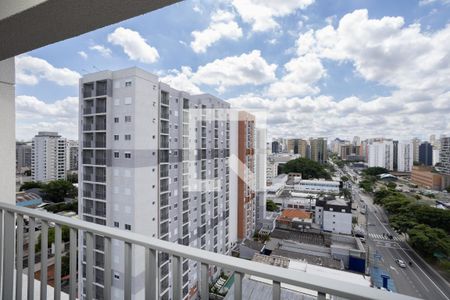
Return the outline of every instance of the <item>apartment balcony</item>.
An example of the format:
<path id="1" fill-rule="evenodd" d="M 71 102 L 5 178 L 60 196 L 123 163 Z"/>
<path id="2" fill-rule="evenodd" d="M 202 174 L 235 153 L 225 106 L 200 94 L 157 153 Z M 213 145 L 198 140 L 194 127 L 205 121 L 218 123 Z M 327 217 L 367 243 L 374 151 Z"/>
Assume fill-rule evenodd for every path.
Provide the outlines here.
<path id="1" fill-rule="evenodd" d="M 172 285 L 174 293 L 173 299 L 182 299 L 183 261 L 187 259 L 197 262 L 201 270 L 198 286 L 201 299 L 209 299 L 209 268 L 216 267 L 234 272 L 234 289 L 228 291 L 234 294 L 234 299 L 242 299 L 242 281 L 245 276 L 255 276 L 263 278 L 272 283 L 272 299 L 281 299 L 281 285 L 288 285 L 316 291 L 318 300 L 327 299 L 330 295 L 347 299 L 370 299 L 403 300 L 415 298 L 350 283 L 300 271 L 272 266 L 207 251 L 149 237 L 131 232 L 52 214 L 37 210 L 19 207 L 10 204 L 0 203 L 1 216 L 0 225 L 3 230 L 0 239 L 2 246 L 0 258 L 3 263 L 1 278 L 3 288 L 1 292 L 2 299 L 34 299 L 35 287 L 39 286 L 40 299 L 59 299 L 68 296 L 61 292 L 62 280 L 62 256 L 69 254 L 68 290 L 71 300 L 80 297 L 78 291 L 77 259 L 79 246 L 78 239 L 81 234 L 86 242 L 85 255 L 86 266 L 85 271 L 86 279 L 85 284 L 86 292 L 85 299 L 93 299 L 95 294 L 93 282 L 97 275 L 93 264 L 102 263 L 106 275 L 112 273 L 112 258 L 111 247 L 114 240 L 124 245 L 124 264 L 123 283 L 124 299 L 132 299 L 132 261 L 134 249 L 145 249 L 144 272 L 144 285 L 145 299 L 157 299 L 159 267 L 157 259 L 164 256 L 171 259 L 173 275 L 167 285 Z M 54 260 L 54 275 L 50 278 L 46 268 L 42 268 L 39 279 L 41 285 L 35 285 L 35 264 L 38 260 L 44 267 Z M 26 273 L 24 273 L 24 250 L 25 230 L 24 218 L 29 219 L 28 232 L 28 256 Z M 103 299 L 111 299 L 112 276 L 103 276 L 102 281 L 104 286 Z M 49 257 L 48 236 L 50 224 L 55 227 L 54 257 Z M 37 221 L 41 224 L 42 254 L 36 255 L 34 246 L 37 242 L 36 225 Z M 62 226 L 67 226 L 70 232 L 68 254 L 63 253 Z M 94 249 L 100 245 L 104 252 L 104 258 L 97 257 Z M 48 280 L 54 280 L 54 289 L 49 289 Z M 206 227 L 201 227 L 198 233 L 203 234 Z M 28 285 L 24 282 L 28 277 Z"/>

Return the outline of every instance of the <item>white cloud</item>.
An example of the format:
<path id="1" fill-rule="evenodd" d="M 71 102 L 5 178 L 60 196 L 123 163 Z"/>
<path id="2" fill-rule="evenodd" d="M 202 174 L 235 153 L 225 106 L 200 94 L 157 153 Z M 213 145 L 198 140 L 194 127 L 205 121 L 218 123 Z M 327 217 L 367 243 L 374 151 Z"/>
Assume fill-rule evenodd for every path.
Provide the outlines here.
<path id="1" fill-rule="evenodd" d="M 175 70 L 171 70 L 169 74 L 160 78 L 161 81 L 169 85 L 174 88 L 179 90 L 186 91 L 191 94 L 201 94 L 202 92 L 199 87 L 194 84 L 191 79 L 193 73 L 192 72 L 191 68 L 185 66 L 181 68 L 181 71 Z"/>
<path id="2" fill-rule="evenodd" d="M 87 53 L 83 51 L 79 51 L 78 53 L 83 59 L 87 59 L 88 57 Z"/>
<path id="3" fill-rule="evenodd" d="M 78 133 L 78 97 L 68 97 L 64 99 L 56 101 L 53 103 L 47 103 L 33 96 L 20 95 L 16 97 L 16 137 L 20 140 L 30 140 L 39 131 L 58 131 L 62 136 L 73 139 L 77 139 Z"/>
<path id="4" fill-rule="evenodd" d="M 112 33 L 108 35 L 108 41 L 111 43 L 122 47 L 124 52 L 126 53 L 131 60 L 136 60 L 145 63 L 152 63 L 156 62 L 159 58 L 159 54 L 156 48 L 150 46 L 144 38 L 136 31 L 127 28 L 119 27 Z"/>
<path id="5" fill-rule="evenodd" d="M 218 92 L 223 92 L 225 88 L 232 86 L 238 86 L 250 84 L 253 85 L 259 85 L 272 82 L 276 79 L 275 71 L 278 65 L 274 64 L 270 64 L 261 56 L 261 52 L 258 50 L 254 50 L 250 52 L 242 54 L 239 56 L 232 56 L 221 59 L 214 60 L 214 61 L 198 68 L 197 72 L 193 73 L 191 78 L 195 84 L 203 84 L 218 87 Z"/>
<path id="6" fill-rule="evenodd" d="M 285 0 L 281 1 L 265 0 L 231 0 L 232 4 L 240 15 L 244 22 L 251 24 L 253 31 L 266 31 L 280 27 L 275 18 L 289 15 L 300 9 L 304 9 L 314 3 L 314 0 Z"/>
<path id="7" fill-rule="evenodd" d="M 420 6 L 423 6 L 435 3 L 450 4 L 450 0 L 420 0 L 419 3 Z"/>
<path id="8" fill-rule="evenodd" d="M 16 69 L 16 81 L 18 84 L 35 85 L 42 79 L 53 82 L 61 86 L 68 86 L 77 85 L 80 77 L 81 77 L 79 73 L 67 68 L 59 68 L 55 67 L 43 59 L 27 55 L 23 55 L 16 57 L 15 65 Z"/>
<path id="9" fill-rule="evenodd" d="M 193 31 L 192 35 L 194 39 L 190 44 L 194 52 L 199 53 L 205 53 L 207 49 L 215 43 L 222 39 L 226 39 L 237 40 L 243 36 L 242 30 L 239 26 L 234 20 L 235 15 L 230 12 L 218 10 L 211 16 L 211 22 L 206 30 L 200 31 Z"/>
<path id="10" fill-rule="evenodd" d="M 111 49 L 108 48 L 102 45 L 94 45 L 88 48 L 91 50 L 96 51 L 102 55 L 104 57 L 111 57 L 112 53 Z"/>

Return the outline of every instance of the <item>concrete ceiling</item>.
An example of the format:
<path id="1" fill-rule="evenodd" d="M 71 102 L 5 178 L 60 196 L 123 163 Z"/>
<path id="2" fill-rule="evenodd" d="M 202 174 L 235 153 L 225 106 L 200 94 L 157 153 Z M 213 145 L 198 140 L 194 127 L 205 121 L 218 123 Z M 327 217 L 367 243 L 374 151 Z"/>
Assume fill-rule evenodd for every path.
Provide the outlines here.
<path id="1" fill-rule="evenodd" d="M 0 0 L 0 61 L 20 54 L 41 47 L 85 33 L 136 16 L 155 10 L 180 1 L 181 0 L 46 0 Z"/>

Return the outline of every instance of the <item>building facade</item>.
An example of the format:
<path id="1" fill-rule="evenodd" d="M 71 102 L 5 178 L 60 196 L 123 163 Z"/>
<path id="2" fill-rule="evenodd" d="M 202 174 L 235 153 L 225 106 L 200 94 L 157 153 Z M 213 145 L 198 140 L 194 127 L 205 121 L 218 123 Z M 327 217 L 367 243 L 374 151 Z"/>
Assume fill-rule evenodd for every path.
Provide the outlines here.
<path id="1" fill-rule="evenodd" d="M 66 144 L 66 169 L 69 171 L 73 171 L 78 170 L 79 150 L 79 146 L 78 141 L 70 140 L 68 140 Z"/>
<path id="2" fill-rule="evenodd" d="M 66 139 L 62 138 L 57 132 L 40 132 L 32 140 L 31 170 L 31 174 L 34 181 L 47 182 L 54 180 L 65 179 L 66 177 Z"/>
<path id="3" fill-rule="evenodd" d="M 415 184 L 419 185 L 419 186 L 434 190 L 442 190 L 444 182 L 442 175 L 432 170 L 432 168 L 427 166 L 413 166 L 411 176 L 411 181 Z"/>
<path id="4" fill-rule="evenodd" d="M 328 158 L 328 154 L 327 139 L 321 138 L 317 138 L 315 139 L 310 139 L 311 159 L 322 164 L 327 162 Z"/>
<path id="5" fill-rule="evenodd" d="M 324 200 L 317 200 L 315 208 L 315 223 L 320 225 L 322 230 L 335 233 L 347 234 L 351 234 L 352 230 L 352 219 L 351 204 L 341 199 L 328 201 Z"/>
<path id="6" fill-rule="evenodd" d="M 84 76 L 80 82 L 80 127 L 79 136 L 82 159 L 79 169 L 79 195 L 80 203 L 79 212 L 83 220 L 134 232 L 172 242 L 226 254 L 231 251 L 232 243 L 230 228 L 230 209 L 237 206 L 237 195 L 229 191 L 238 190 L 230 186 L 237 176 L 230 168 L 230 140 L 238 137 L 230 135 L 231 129 L 228 103 L 210 95 L 190 95 L 159 82 L 158 77 L 137 68 L 130 68 L 118 71 L 104 71 Z M 158 258 L 159 271 L 157 276 L 160 299 L 173 299 L 175 290 L 171 287 L 173 260 L 161 252 Z M 200 265 L 187 260 L 182 260 L 182 299 L 195 298 L 198 292 Z M 124 244 L 112 244 L 113 278 L 112 299 L 123 299 Z M 132 275 L 135 283 L 143 281 L 144 252 L 133 248 Z M 103 264 L 96 260 L 95 290 L 97 299 L 102 297 Z M 132 284 L 133 297 L 138 300 L 144 297 L 144 285 Z M 98 256 L 102 255 L 103 239 L 97 236 L 95 240 Z M 212 267 L 209 271 L 210 276 L 217 276 L 220 270 Z M 80 248 L 80 257 L 83 257 L 84 248 Z M 85 261 L 80 260 L 81 267 Z"/>
<path id="7" fill-rule="evenodd" d="M 32 161 L 31 156 L 32 158 L 32 143 L 18 142 L 16 142 L 16 172 L 18 173 L 22 173 L 27 170 L 31 170 Z"/>
<path id="8" fill-rule="evenodd" d="M 401 172 L 411 172 L 414 160 L 413 151 L 413 144 L 408 142 L 399 142 L 398 144 L 397 169 L 396 171 Z"/>
<path id="9" fill-rule="evenodd" d="M 385 168 L 389 170 L 393 170 L 394 160 L 394 147 L 392 141 L 372 141 L 368 146 L 368 167 L 380 167 Z"/>
<path id="10" fill-rule="evenodd" d="M 419 149 L 419 163 L 426 166 L 432 166 L 433 164 L 433 147 L 430 143 L 426 142 L 424 142 L 420 144 Z"/>

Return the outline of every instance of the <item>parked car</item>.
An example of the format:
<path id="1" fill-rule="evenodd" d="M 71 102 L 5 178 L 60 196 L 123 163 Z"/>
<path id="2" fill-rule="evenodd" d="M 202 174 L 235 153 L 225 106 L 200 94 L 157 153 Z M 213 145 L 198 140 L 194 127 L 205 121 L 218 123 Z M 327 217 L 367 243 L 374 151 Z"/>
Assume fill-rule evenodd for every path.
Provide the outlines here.
<path id="1" fill-rule="evenodd" d="M 395 262 L 402 268 L 406 268 L 406 265 L 404 261 L 400 259 L 396 259 Z"/>

